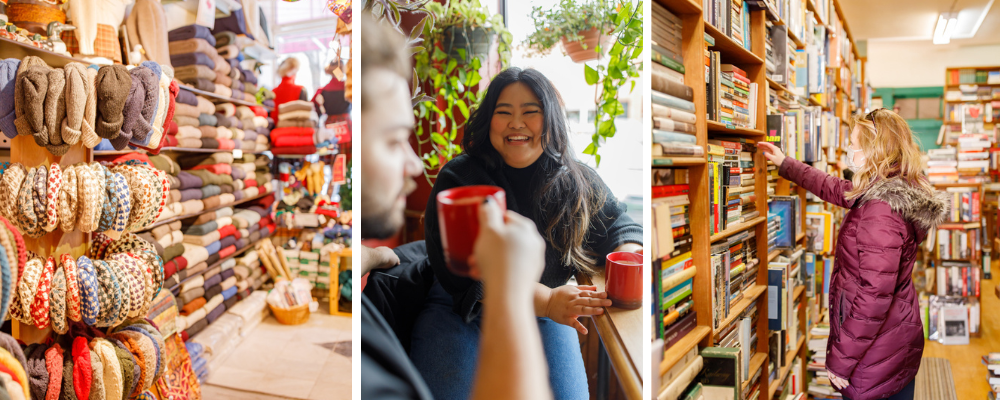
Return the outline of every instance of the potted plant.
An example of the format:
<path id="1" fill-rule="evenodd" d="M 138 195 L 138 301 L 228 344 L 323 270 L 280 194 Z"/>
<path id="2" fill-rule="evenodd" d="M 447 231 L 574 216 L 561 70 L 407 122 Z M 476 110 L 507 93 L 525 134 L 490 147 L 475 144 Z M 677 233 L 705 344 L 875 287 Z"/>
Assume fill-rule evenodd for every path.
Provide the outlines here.
<path id="1" fill-rule="evenodd" d="M 524 42 L 531 55 L 546 55 L 560 42 L 566 54 L 575 62 L 579 63 L 594 60 L 600 57 L 602 49 L 608 45 L 610 38 L 609 34 L 613 28 L 611 17 L 614 11 L 607 0 L 589 0 L 585 1 L 561 0 L 558 6 L 544 11 L 541 7 L 533 7 L 531 15 L 537 29 Z"/>
<path id="2" fill-rule="evenodd" d="M 501 15 L 490 15 L 489 10 L 480 4 L 479 0 L 451 0 L 444 4 L 432 2 L 425 5 L 426 10 L 433 16 L 434 23 L 423 25 L 426 51 L 414 54 L 416 75 L 425 92 L 433 96 L 416 103 L 414 113 L 418 120 L 415 130 L 418 154 L 424 162 L 425 177 L 432 186 L 440 167 L 462 152 L 460 143 L 464 125 L 472 108 L 481 101 L 485 93 L 477 90 L 481 80 L 480 69 L 486 62 L 493 39 L 497 39 L 497 47 L 501 69 L 509 65 L 511 33 L 505 28 Z"/>

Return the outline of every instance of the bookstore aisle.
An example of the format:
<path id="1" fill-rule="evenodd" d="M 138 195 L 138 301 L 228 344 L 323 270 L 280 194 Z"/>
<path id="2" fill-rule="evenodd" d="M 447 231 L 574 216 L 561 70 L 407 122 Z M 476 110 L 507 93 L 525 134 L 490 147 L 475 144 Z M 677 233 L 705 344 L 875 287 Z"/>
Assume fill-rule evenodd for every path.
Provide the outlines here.
<path id="1" fill-rule="evenodd" d="M 277 121 L 269 115 L 287 105 L 271 90 L 269 70 L 279 54 L 267 16 L 254 0 L 216 2 L 137 0 L 131 7 L 105 2 L 96 5 L 100 19 L 60 2 L 0 4 L 0 20 L 13 15 L 0 37 L 0 202 L 0 398 L 160 399 L 243 398 L 258 396 L 328 400 L 350 390 L 350 321 L 350 280 L 338 276 L 350 267 L 350 204 L 339 200 L 352 194 L 346 178 L 349 160 L 335 161 L 351 138 L 336 129 L 351 122 L 346 114 L 328 115 L 325 124 L 319 124 L 323 102 L 297 102 Z M 291 231 L 277 216 L 290 202 L 305 214 L 314 214 L 310 232 Z M 339 77 L 315 95 L 346 104 L 351 100 Z M 296 379 L 245 379 L 265 366 L 296 372 Z M 327 27 L 328 43 L 351 42 L 349 20 Z M 308 177 L 282 175 L 289 167 L 283 157 L 313 161 Z M 320 154 L 329 155 L 329 163 L 317 163 Z M 325 52 L 317 60 L 335 59 Z M 61 29 L 62 21 L 77 29 Z"/>

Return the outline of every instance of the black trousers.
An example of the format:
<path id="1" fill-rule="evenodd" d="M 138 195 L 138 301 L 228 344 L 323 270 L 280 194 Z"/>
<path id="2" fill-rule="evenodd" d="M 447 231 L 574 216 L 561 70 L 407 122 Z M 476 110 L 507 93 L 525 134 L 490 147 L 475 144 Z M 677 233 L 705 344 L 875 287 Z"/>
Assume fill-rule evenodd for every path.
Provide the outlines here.
<path id="1" fill-rule="evenodd" d="M 915 379 L 908 384 L 899 392 L 896 394 L 882 400 L 914 400 L 915 383 Z M 850 399 L 844 396 L 844 400 L 850 400 Z"/>

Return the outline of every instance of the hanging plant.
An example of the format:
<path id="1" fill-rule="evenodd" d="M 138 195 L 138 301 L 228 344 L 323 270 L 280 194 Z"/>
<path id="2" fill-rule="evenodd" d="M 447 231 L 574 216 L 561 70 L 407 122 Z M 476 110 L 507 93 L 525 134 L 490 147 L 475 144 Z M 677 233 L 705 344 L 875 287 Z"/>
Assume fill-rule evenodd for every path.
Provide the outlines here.
<path id="1" fill-rule="evenodd" d="M 633 5 L 632 0 L 622 0 L 611 14 L 615 27 L 611 34 L 614 39 L 613 44 L 596 68 L 584 65 L 585 78 L 588 85 L 596 85 L 595 103 L 596 107 L 594 120 L 595 132 L 592 136 L 592 141 L 582 153 L 594 156 L 599 167 L 601 156 L 597 153 L 604 141 L 614 136 L 616 132 L 615 117 L 624 114 L 624 107 L 618 99 L 621 88 L 630 82 L 629 94 L 633 91 L 642 69 L 643 29 L 642 0 Z M 603 54 L 602 49 L 597 50 Z"/>
<path id="2" fill-rule="evenodd" d="M 407 39 L 407 47 L 410 51 L 411 55 L 425 52 L 424 40 L 421 36 L 424 31 L 424 27 L 428 25 L 434 25 L 435 15 L 427 10 L 426 5 L 432 0 L 363 0 L 363 9 L 371 14 L 374 20 L 384 20 Z M 423 94 L 417 75 L 416 66 L 412 72 L 411 103 L 415 108 L 418 103 L 433 98 Z M 403 12 L 423 16 L 420 22 L 406 33 L 401 26 L 401 20 Z"/>
<path id="3" fill-rule="evenodd" d="M 572 0 L 561 0 L 557 6 L 545 11 L 540 7 L 533 7 L 531 14 L 536 29 L 523 43 L 527 48 L 529 56 L 539 56 L 548 55 L 560 42 L 565 52 L 575 63 L 593 60 L 599 57 L 598 47 L 605 47 L 610 40 L 609 34 L 612 27 L 614 10 L 611 6 L 610 0 L 592 0 L 579 2 Z"/>
<path id="4" fill-rule="evenodd" d="M 469 117 L 470 112 L 482 99 L 485 93 L 472 89 L 478 86 L 483 77 L 478 73 L 495 41 L 498 49 L 501 69 L 509 65 L 512 34 L 505 28 L 501 14 L 493 15 L 477 0 L 451 0 L 445 4 L 427 3 L 426 8 L 433 16 L 435 23 L 423 25 L 427 51 L 415 53 L 415 66 L 417 78 L 433 96 L 417 103 L 414 112 L 418 120 L 415 131 L 418 143 L 416 151 L 424 162 L 424 176 L 431 185 L 440 167 L 462 152 L 458 142 L 458 133 Z"/>

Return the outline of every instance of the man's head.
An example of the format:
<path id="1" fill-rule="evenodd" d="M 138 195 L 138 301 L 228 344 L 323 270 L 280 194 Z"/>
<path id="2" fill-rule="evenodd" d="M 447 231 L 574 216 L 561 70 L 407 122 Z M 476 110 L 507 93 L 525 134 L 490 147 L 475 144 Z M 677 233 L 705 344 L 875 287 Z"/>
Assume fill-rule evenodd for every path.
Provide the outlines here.
<path id="1" fill-rule="evenodd" d="M 386 25 L 375 21 L 364 13 L 361 18 L 361 71 L 360 88 L 362 101 L 361 112 L 361 222 L 363 238 L 385 238 L 393 235 L 402 227 L 406 196 L 417 186 L 412 178 L 420 173 L 423 165 L 408 142 L 414 123 L 414 116 L 410 100 L 411 96 L 407 80 L 410 75 L 409 57 L 403 37 Z"/>

